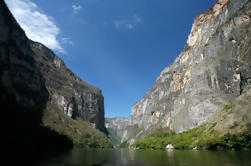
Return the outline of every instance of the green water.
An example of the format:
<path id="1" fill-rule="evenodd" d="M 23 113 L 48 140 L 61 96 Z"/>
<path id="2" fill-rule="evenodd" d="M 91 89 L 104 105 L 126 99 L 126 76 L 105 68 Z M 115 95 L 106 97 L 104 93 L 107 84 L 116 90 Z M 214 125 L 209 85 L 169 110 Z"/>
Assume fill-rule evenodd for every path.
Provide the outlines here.
<path id="1" fill-rule="evenodd" d="M 75 148 L 72 150 L 53 157 L 49 155 L 50 157 L 43 158 L 38 164 L 40 166 L 87 166 L 85 165 L 94 166 L 165 166 L 163 165 L 172 166 L 251 166 L 251 151 L 238 151 L 240 152 L 232 151 L 217 152 L 207 151 L 190 151 L 186 150 L 182 151 L 180 150 L 168 151 L 140 150 L 118 149 L 79 149 Z"/>

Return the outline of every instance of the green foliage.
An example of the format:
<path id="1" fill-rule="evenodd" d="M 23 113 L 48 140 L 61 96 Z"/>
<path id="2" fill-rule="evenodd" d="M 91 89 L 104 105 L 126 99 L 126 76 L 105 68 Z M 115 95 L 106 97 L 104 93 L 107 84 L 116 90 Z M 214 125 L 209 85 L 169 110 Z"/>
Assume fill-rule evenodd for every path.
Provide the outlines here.
<path id="1" fill-rule="evenodd" d="M 80 142 L 77 142 L 73 145 L 77 147 L 88 148 L 112 148 L 111 141 L 103 137 L 97 136 L 93 135 L 95 136 L 85 137 L 87 138 L 82 138 Z"/>
<path id="2" fill-rule="evenodd" d="M 208 147 L 206 148 L 211 149 L 243 149 L 245 148 L 250 149 L 251 147 L 251 132 L 249 131 L 243 131 L 243 132 L 236 134 L 229 134 L 231 133 L 226 134 L 222 137 L 216 141 L 214 142 L 209 142 Z"/>
<path id="3" fill-rule="evenodd" d="M 223 107 L 223 111 L 227 112 L 228 110 L 232 109 L 232 103 L 228 104 Z"/>
<path id="4" fill-rule="evenodd" d="M 128 148 L 129 146 L 128 142 L 126 141 L 122 143 L 121 143 L 118 148 Z"/>
<path id="5" fill-rule="evenodd" d="M 48 104 L 46 109 L 44 112 L 43 119 L 42 119 L 44 126 L 45 126 L 54 130 L 70 138 L 73 142 L 74 146 L 76 146 L 88 148 L 112 148 L 112 143 L 111 141 L 106 135 L 99 131 L 93 128 L 93 126 L 89 123 L 80 119 L 73 119 L 64 114 L 62 111 L 58 110 L 57 106 L 53 104 Z"/>
<path id="6" fill-rule="evenodd" d="M 114 146 L 116 146 L 120 144 L 120 139 L 117 134 L 117 131 L 116 130 L 111 128 L 107 128 L 108 132 L 108 136 L 111 140 Z"/>
<path id="7" fill-rule="evenodd" d="M 251 123 L 247 123 L 247 126 L 248 130 L 251 130 Z"/>
<path id="8" fill-rule="evenodd" d="M 216 124 L 215 123 L 210 126 L 202 125 L 196 128 L 178 134 L 169 132 L 170 133 L 163 133 L 153 134 L 145 138 L 138 141 L 134 144 L 133 143 L 132 148 L 139 149 L 163 149 L 169 144 L 173 144 L 176 149 L 191 149 L 195 147 L 203 149 L 234 149 L 251 148 L 251 135 L 250 131 L 245 131 L 238 134 L 227 134 L 220 138 L 217 132 L 213 130 L 213 128 Z M 239 126 L 239 123 L 234 123 Z"/>
<path id="9" fill-rule="evenodd" d="M 234 124 L 229 128 L 232 129 L 233 129 L 240 125 L 240 122 L 235 121 Z"/>
<path id="10" fill-rule="evenodd" d="M 196 141 L 197 143 L 199 139 L 200 140 L 202 144 L 205 134 L 206 133 L 202 134 L 206 127 L 205 125 L 202 125 L 198 127 L 178 134 L 174 133 L 175 132 L 161 133 L 153 134 L 139 141 L 132 145 L 133 148 L 142 149 L 164 149 L 168 144 L 172 144 L 174 145 L 176 149 L 190 149 L 195 146 L 196 146 Z"/>

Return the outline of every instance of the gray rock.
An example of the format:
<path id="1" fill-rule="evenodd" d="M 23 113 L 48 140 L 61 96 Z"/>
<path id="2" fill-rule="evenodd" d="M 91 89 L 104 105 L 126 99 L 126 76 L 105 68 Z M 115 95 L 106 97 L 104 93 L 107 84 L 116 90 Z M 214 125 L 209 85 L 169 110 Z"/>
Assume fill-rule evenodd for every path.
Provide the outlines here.
<path id="1" fill-rule="evenodd" d="M 110 135 L 114 141 L 113 141 L 115 144 L 117 146 L 122 143 L 126 141 L 128 139 L 126 135 L 127 129 L 130 123 L 130 119 L 128 118 L 105 118 L 105 126 L 108 130 Z"/>
<path id="2" fill-rule="evenodd" d="M 250 1 L 244 0 L 221 0 L 216 3 L 208 10 L 200 14 L 195 18 L 193 26 L 185 47 L 179 56 L 175 59 L 174 63 L 164 69 L 155 81 L 153 85 L 141 99 L 133 105 L 130 120 L 130 125 L 144 130 L 129 138 L 129 142 L 133 143 L 137 139 L 159 128 L 168 128 L 178 133 L 194 128 L 206 122 L 212 121 L 215 114 L 222 109 L 223 106 L 233 100 L 241 94 L 251 78 L 251 61 L 250 40 L 251 36 L 250 32 L 251 26 Z"/>
<path id="3" fill-rule="evenodd" d="M 30 45 L 32 49 L 35 54 L 35 58 L 38 62 L 39 66 L 38 66 L 46 81 L 46 86 L 50 94 L 50 102 L 56 104 L 59 108 L 62 111 L 70 117 L 74 119 L 79 117 L 85 120 L 94 124 L 96 128 L 106 133 L 106 130 L 104 124 L 104 101 L 101 90 L 88 84 L 77 76 L 69 69 L 66 66 L 62 60 L 57 56 L 49 49 L 40 43 L 30 41 Z"/>

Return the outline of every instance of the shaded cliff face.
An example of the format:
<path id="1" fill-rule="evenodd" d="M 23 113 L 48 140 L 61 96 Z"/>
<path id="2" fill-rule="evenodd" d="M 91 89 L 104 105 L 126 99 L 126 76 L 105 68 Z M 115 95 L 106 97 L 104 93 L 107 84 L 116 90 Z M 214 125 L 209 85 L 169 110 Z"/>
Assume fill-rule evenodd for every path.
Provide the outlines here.
<path id="1" fill-rule="evenodd" d="M 213 120 L 215 114 L 222 109 L 222 107 L 243 93 L 247 84 L 250 84 L 251 74 L 251 50 L 250 46 L 251 36 L 251 4 L 250 0 L 219 0 L 209 9 L 196 17 L 185 47 L 181 53 L 176 59 L 173 64 L 164 69 L 156 80 L 153 85 L 142 99 L 133 105 L 130 120 L 130 125 L 135 126 L 141 129 L 141 133 L 138 133 L 136 137 L 140 137 L 145 131 L 149 132 L 158 128 L 168 128 L 177 132 L 182 132 L 202 124 Z M 130 139 L 131 143 L 135 140 Z"/>
<path id="2" fill-rule="evenodd" d="M 0 101 L 4 118 L 8 117 L 8 123 L 5 128 L 7 140 L 7 145 L 12 145 L 18 147 L 20 151 L 31 148 L 37 150 L 46 149 L 49 145 L 54 146 L 72 146 L 72 142 L 82 146 L 93 147 L 111 147 L 111 142 L 105 135 L 96 129 L 106 132 L 104 124 L 104 100 L 100 89 L 94 87 L 88 84 L 75 75 L 67 68 L 62 60 L 46 47 L 39 43 L 29 40 L 10 12 L 4 1 L 0 1 L 0 95 Z"/>
<path id="3" fill-rule="evenodd" d="M 1 1 L 0 12 L 0 55 L 0 72 L 1 90 L 0 97 L 2 103 L 6 102 L 11 97 L 16 103 L 30 108 L 43 106 L 48 99 L 49 95 L 47 90 L 45 86 L 45 80 L 36 65 L 33 52 L 29 46 L 29 40 L 25 35 L 24 31 L 20 28 L 13 16 L 12 16 L 4 2 L 5 1 Z"/>
<path id="4" fill-rule="evenodd" d="M 50 149 L 57 149 L 61 148 L 72 147 L 72 141 L 68 139 L 65 135 L 60 134 L 45 127 L 41 126 L 43 111 L 46 107 L 47 102 L 49 99 L 49 93 L 45 85 L 45 80 L 42 73 L 39 69 L 32 50 L 29 45 L 30 42 L 25 35 L 24 31 L 21 29 L 3 1 L 0 1 L 0 100 L 2 117 L 1 121 L 3 130 L 2 141 L 3 145 L 8 147 L 5 151 L 5 156 L 11 156 L 13 161 L 10 163 L 15 165 L 14 162 L 19 161 L 19 163 L 24 160 L 26 164 L 33 162 L 33 160 L 39 156 L 37 153 L 41 153 Z M 28 160 L 26 155 L 30 155 Z M 9 150 L 11 151 L 9 155 Z"/>
<path id="5" fill-rule="evenodd" d="M 20 59 L 13 60 L 12 56 L 10 56 L 10 61 L 4 60 L 3 65 L 9 66 L 16 64 L 17 67 L 20 63 L 26 69 L 16 69 L 13 72 L 18 76 L 14 78 L 18 82 L 16 86 L 22 86 L 22 84 L 27 84 L 24 86 L 33 86 L 28 88 L 28 90 L 32 88 L 37 90 L 41 89 L 43 84 L 44 91 L 43 89 L 41 93 L 35 93 L 41 95 L 46 91 L 49 96 L 45 100 L 55 104 L 66 114 L 70 117 L 75 119 L 75 118 L 79 117 L 94 124 L 97 129 L 105 132 L 104 121 L 104 100 L 100 89 L 94 87 L 85 82 L 78 77 L 69 69 L 65 66 L 64 62 L 49 49 L 43 45 L 39 43 L 31 41 L 25 36 L 25 34 L 13 18 L 12 21 L 8 20 L 12 24 L 1 26 L 3 32 L 2 32 L 1 36 L 3 40 L 12 37 L 6 44 L 10 47 L 14 44 L 21 50 L 19 52 L 13 50 L 15 49 L 9 48 L 12 52 L 10 53 L 14 55 L 24 54 L 24 60 Z M 30 101 L 38 99 L 40 97 L 35 97 L 26 99 L 26 97 L 20 96 L 17 100 L 28 100 L 26 101 L 20 101 L 20 103 L 34 104 L 36 105 L 41 102 Z M 4 82 L 8 81 L 10 73 L 4 72 L 2 79 Z M 8 19 L 9 17 L 2 15 L 3 19 L 1 21 Z M 14 93 L 18 94 L 17 88 Z M 12 85 L 9 83 L 4 83 L 6 85 Z M 29 72 L 32 74 L 27 76 Z M 42 76 L 44 80 L 40 80 Z M 19 88 L 23 90 L 27 88 Z M 30 81 L 32 84 L 28 85 Z M 23 95 L 22 91 L 20 94 Z M 11 89 L 10 87 L 6 89 Z"/>

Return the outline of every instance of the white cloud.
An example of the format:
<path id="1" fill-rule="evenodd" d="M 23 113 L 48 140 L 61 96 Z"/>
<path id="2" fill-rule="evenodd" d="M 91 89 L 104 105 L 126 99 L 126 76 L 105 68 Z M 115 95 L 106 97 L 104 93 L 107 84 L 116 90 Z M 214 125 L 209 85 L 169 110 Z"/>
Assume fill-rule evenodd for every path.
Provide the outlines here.
<path id="1" fill-rule="evenodd" d="M 72 5 L 73 11 L 74 13 L 78 13 L 79 11 L 80 9 L 81 11 L 82 7 L 81 5 Z"/>
<path id="2" fill-rule="evenodd" d="M 127 19 L 117 20 L 113 21 L 113 23 L 117 29 L 120 28 L 125 28 L 131 30 L 133 30 L 137 25 L 138 24 L 142 22 L 142 20 L 138 15 L 134 15 L 133 18 L 129 19 Z"/>
<path id="3" fill-rule="evenodd" d="M 65 51 L 62 47 L 57 37 L 59 34 L 60 30 L 56 25 L 54 22 L 52 17 L 48 16 L 39 9 L 37 5 L 29 0 L 5 0 L 12 13 L 20 25 L 24 30 L 26 34 L 31 40 L 43 43 L 43 44 L 52 49 L 59 52 L 64 53 L 65 53 Z"/>

